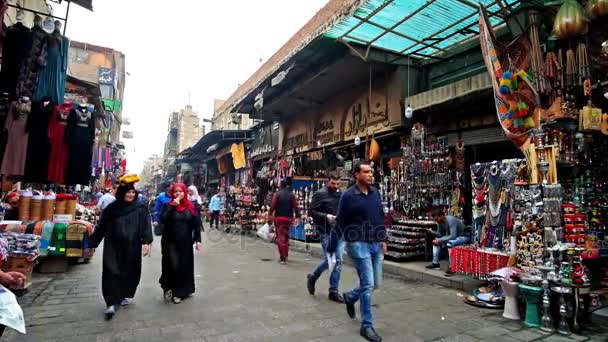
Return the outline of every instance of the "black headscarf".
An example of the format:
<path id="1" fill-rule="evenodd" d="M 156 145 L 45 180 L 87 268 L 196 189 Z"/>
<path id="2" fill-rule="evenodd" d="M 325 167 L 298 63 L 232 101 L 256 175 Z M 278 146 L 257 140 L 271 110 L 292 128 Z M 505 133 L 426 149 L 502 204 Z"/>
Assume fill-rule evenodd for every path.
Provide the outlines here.
<path id="1" fill-rule="evenodd" d="M 135 189 L 134 184 L 130 183 L 131 184 L 120 185 L 117 189 L 115 195 L 116 200 L 109 205 L 107 207 L 103 212 L 104 218 L 110 220 L 127 214 L 141 206 L 137 201 L 138 193 Z M 126 202 L 125 199 L 126 194 L 131 190 L 135 191 L 135 196 L 133 202 Z"/>

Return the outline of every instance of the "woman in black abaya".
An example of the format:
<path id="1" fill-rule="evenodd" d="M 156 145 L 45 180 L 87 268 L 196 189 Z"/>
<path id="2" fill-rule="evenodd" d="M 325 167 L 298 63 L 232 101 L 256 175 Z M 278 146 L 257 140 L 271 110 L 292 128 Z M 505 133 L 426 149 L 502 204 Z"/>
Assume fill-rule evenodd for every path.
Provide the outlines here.
<path id="1" fill-rule="evenodd" d="M 142 249 L 145 256 L 149 254 L 153 238 L 151 228 L 149 212 L 145 206 L 137 203 L 137 194 L 133 184 L 140 179 L 136 176 L 126 176 L 121 179 L 121 183 L 116 192 L 116 201 L 107 206 L 96 229 L 89 239 L 92 247 L 97 247 L 104 238 L 102 285 L 102 293 L 107 306 L 105 313 L 107 319 L 111 319 L 119 307 L 131 304 L 141 277 Z"/>
<path id="2" fill-rule="evenodd" d="M 166 301 L 179 304 L 181 300 L 190 296 L 195 292 L 194 277 L 194 255 L 193 246 L 199 251 L 201 247 L 201 225 L 200 216 L 192 203 L 187 197 L 187 189 L 184 183 L 173 183 L 169 193 L 173 200 L 165 205 L 161 217 L 161 222 L 164 227 L 161 243 L 162 253 L 162 274 L 159 281 Z"/>

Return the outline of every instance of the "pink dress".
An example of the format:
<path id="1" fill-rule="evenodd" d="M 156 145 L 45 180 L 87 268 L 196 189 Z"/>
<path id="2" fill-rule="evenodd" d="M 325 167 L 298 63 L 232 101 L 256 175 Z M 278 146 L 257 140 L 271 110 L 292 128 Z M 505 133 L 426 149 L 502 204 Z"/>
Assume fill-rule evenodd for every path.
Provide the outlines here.
<path id="1" fill-rule="evenodd" d="M 65 142 L 64 137 L 67 124 L 67 120 L 72 107 L 70 104 L 64 104 L 56 107 L 49 122 L 48 132 L 50 143 L 49 169 L 48 178 L 50 182 L 65 184 L 65 180 L 67 168 L 68 146 Z"/>

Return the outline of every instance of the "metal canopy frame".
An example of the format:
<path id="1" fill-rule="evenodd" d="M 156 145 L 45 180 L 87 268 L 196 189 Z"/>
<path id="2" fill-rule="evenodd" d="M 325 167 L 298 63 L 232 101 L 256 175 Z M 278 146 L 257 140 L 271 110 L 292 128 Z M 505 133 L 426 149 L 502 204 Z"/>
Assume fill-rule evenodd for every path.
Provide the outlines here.
<path id="1" fill-rule="evenodd" d="M 69 17 L 71 1 L 68 1 L 66 11 L 65 17 L 59 17 L 52 14 L 52 6 L 51 8 L 51 13 L 46 13 L 38 11 L 18 5 L 15 5 L 7 3 L 6 4 L 8 7 L 36 14 L 42 17 L 49 17 L 55 19 L 60 20 L 64 22 L 63 27 L 63 34 L 65 37 Z M 56 3 L 61 4 L 61 0 L 57 1 L 50 0 Z M 48 2 L 47 5 L 48 7 Z"/>
<path id="2" fill-rule="evenodd" d="M 403 1 L 395 0 L 386 0 L 364 16 L 356 13 L 344 20 L 354 19 L 358 21 L 345 31 L 334 38 L 354 50 L 350 43 L 360 44 L 366 47 L 365 55 L 357 52 L 358 56 L 366 60 L 372 48 L 389 52 L 398 55 L 391 63 L 405 56 L 410 56 L 422 59 L 442 59 L 441 55 L 446 53 L 450 48 L 479 34 L 474 28 L 478 24 L 476 20 L 469 24 L 455 31 L 442 35 L 457 26 L 467 22 L 478 15 L 479 7 L 482 5 L 493 10 L 488 11 L 488 17 L 498 19 L 496 26 L 504 24 L 505 18 L 516 6 L 520 4 L 522 0 L 490 0 L 477 4 L 470 0 L 452 0 L 449 4 L 445 1 L 439 0 L 427 0 L 414 10 L 407 13 L 399 13 L 389 6 L 398 7 L 403 5 Z M 427 20 L 433 20 L 432 14 L 447 24 L 439 30 L 427 34 L 423 33 L 424 38 L 414 37 L 415 34 L 406 33 L 398 28 L 414 18 L 423 17 Z M 403 48 L 395 49 L 378 42 L 389 33 L 411 43 Z M 391 25 L 384 25 L 375 20 L 376 16 L 383 14 L 393 16 L 403 16 Z M 364 39 L 355 32 L 363 26 L 380 30 L 380 33 L 369 33 L 375 37 L 369 39 Z M 449 13 L 438 13 L 447 6 L 454 6 L 458 4 L 462 6 L 459 15 L 453 15 Z M 459 34 L 465 36 L 457 42 L 450 44 L 444 44 L 447 40 Z M 469 8 L 464 17 L 462 8 Z M 373 6 L 373 1 L 369 0 L 368 5 Z"/>

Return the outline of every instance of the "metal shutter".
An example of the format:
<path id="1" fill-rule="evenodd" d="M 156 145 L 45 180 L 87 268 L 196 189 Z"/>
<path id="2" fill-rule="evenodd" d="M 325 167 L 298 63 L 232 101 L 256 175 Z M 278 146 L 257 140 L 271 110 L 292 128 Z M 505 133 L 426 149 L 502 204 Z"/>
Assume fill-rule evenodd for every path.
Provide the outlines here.
<path id="1" fill-rule="evenodd" d="M 498 142 L 506 141 L 507 139 L 502 128 L 499 126 L 497 127 L 493 127 L 467 131 L 462 131 L 462 137 L 466 145 L 475 145 Z M 455 146 L 458 140 L 458 132 L 457 132 L 447 134 L 449 146 Z"/>

